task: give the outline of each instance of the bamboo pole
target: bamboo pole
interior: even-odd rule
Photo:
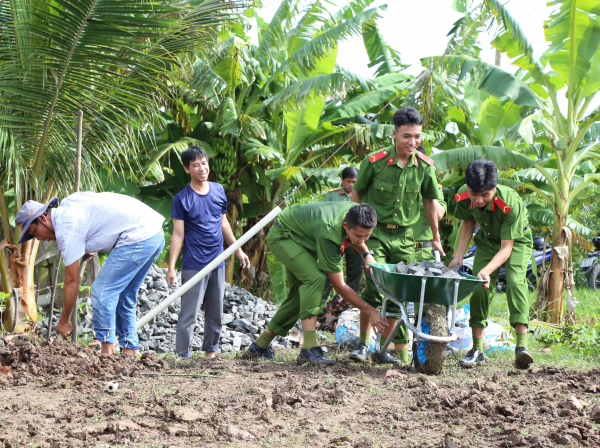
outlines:
[[[55,271],[54,280],[51,286],[51,292],[50,307],[48,323],[48,340],[51,336],[52,326],[52,321],[53,317],[54,309],[55,294],[57,286],[60,267],[61,260],[63,256],[59,255],[57,262]]]
[[[82,139],[82,132],[83,112],[81,109],[78,111],[77,134],[76,165],[75,188],[74,187],[75,192],[79,192],[80,187],[81,167]],[[77,298],[71,315],[72,333],[72,342],[77,343],[78,330],[77,325],[78,303]],[[79,273],[80,280],[81,282],[87,261],[87,260],[81,262]]]

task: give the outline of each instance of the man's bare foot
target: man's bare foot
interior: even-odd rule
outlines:
[[[123,348],[122,351],[122,353],[132,357],[137,358],[138,351],[134,349],[127,348]]]
[[[216,357],[217,353],[216,351],[212,351],[208,352],[208,350],[205,355],[205,358],[208,359],[212,359]]]

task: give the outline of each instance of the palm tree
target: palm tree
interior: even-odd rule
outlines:
[[[87,189],[98,185],[97,168],[103,167],[112,172],[137,169],[136,149],[138,140],[159,114],[161,105],[171,92],[169,75],[179,64],[178,56],[205,46],[212,40],[213,30],[233,18],[233,9],[241,6],[241,0],[206,0],[202,2],[127,0],[13,0],[0,2],[0,146],[0,209],[4,239],[2,244],[9,256],[7,261],[2,250],[0,265],[4,291],[19,290],[20,303],[17,330],[23,327],[23,318],[34,322],[37,317],[34,294],[33,267],[39,242],[31,241],[15,246],[21,230],[10,226],[17,209],[28,199],[45,201],[54,194],[68,194],[72,189],[74,177],[74,148],[77,110],[83,110],[85,119],[82,185]],[[4,316],[5,327],[13,328],[12,310],[8,309]]]

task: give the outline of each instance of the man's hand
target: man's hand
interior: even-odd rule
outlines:
[[[372,263],[376,263],[376,261],[372,255],[367,255],[364,260],[364,267],[366,275],[370,275],[370,268],[369,264]]]
[[[455,266],[462,266],[463,261],[463,257],[459,257],[457,254],[451,261],[449,265],[448,264],[448,268],[451,268]]]
[[[236,249],[236,255],[238,258],[240,262],[240,268],[244,269],[245,268],[249,268],[250,266],[250,261],[248,256],[243,252],[241,248]]]
[[[433,249],[438,250],[438,251],[440,254],[440,256],[445,256],[445,252],[443,250],[440,238],[434,238],[432,243],[433,245]]]
[[[369,321],[373,328],[379,333],[383,333],[388,326],[387,322],[381,318],[380,312],[370,306],[366,311],[367,315],[368,315]]]
[[[87,261],[95,255],[97,254],[97,252],[94,252],[90,253],[86,253],[83,258],[83,261]]]
[[[166,281],[169,287],[175,284],[176,280],[176,271],[173,269],[169,268],[168,271],[166,278]]]
[[[484,284],[483,282],[482,285],[485,289],[488,289],[490,286],[490,276],[485,269],[481,269],[477,275],[477,278],[481,280],[484,280]]]
[[[70,321],[70,316],[67,317],[66,322],[63,318],[65,315],[64,311],[60,318],[56,328],[56,333],[62,335],[65,339],[69,335],[72,330],[72,325]]]

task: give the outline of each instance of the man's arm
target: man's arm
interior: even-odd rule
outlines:
[[[351,201],[355,203],[361,204],[360,203],[363,194],[362,190],[361,192],[354,190],[353,191]]]
[[[501,267],[509,258],[511,254],[514,244],[514,240],[501,240],[501,248],[497,253],[483,269],[481,269],[477,275],[477,279],[478,278],[486,281],[481,285],[487,289],[490,285],[490,275],[495,271]]]
[[[224,240],[227,245],[231,245],[235,243],[236,239],[233,233],[230,225],[227,219],[225,214],[222,214],[222,231]],[[248,257],[243,251],[240,246],[236,251],[236,255],[240,261],[240,265],[242,269],[250,267],[250,262]]]
[[[474,219],[471,220],[463,221],[461,227],[457,248],[453,258],[448,267],[450,268],[458,265],[462,265],[463,259],[468,246],[472,236],[476,223]]]
[[[357,293],[344,282],[343,272],[329,273],[328,274],[334,289],[341,297],[362,312],[368,315],[370,323],[376,328],[378,332],[383,333],[387,326],[387,322],[381,319],[380,313],[376,309],[369,305],[359,297]]]
[[[443,208],[436,199],[427,199],[423,198],[423,204],[425,213],[430,226],[432,230],[433,238],[433,248],[439,251],[442,256],[446,255],[441,244],[441,239],[439,231],[438,222],[443,216]],[[442,213],[440,217],[440,207],[442,209]]]
[[[166,279],[168,285],[171,286],[171,284],[175,282],[176,277],[175,266],[177,260],[183,244],[185,230],[184,229],[184,221],[179,219],[173,218],[173,232],[171,240],[169,261],[168,266],[168,271]]]
[[[78,297],[80,284],[79,269],[79,260],[65,267],[65,279],[63,289],[63,294],[64,298],[63,302],[62,313],[56,328],[56,332],[66,338],[72,329],[72,325],[70,319],[72,312]]]

